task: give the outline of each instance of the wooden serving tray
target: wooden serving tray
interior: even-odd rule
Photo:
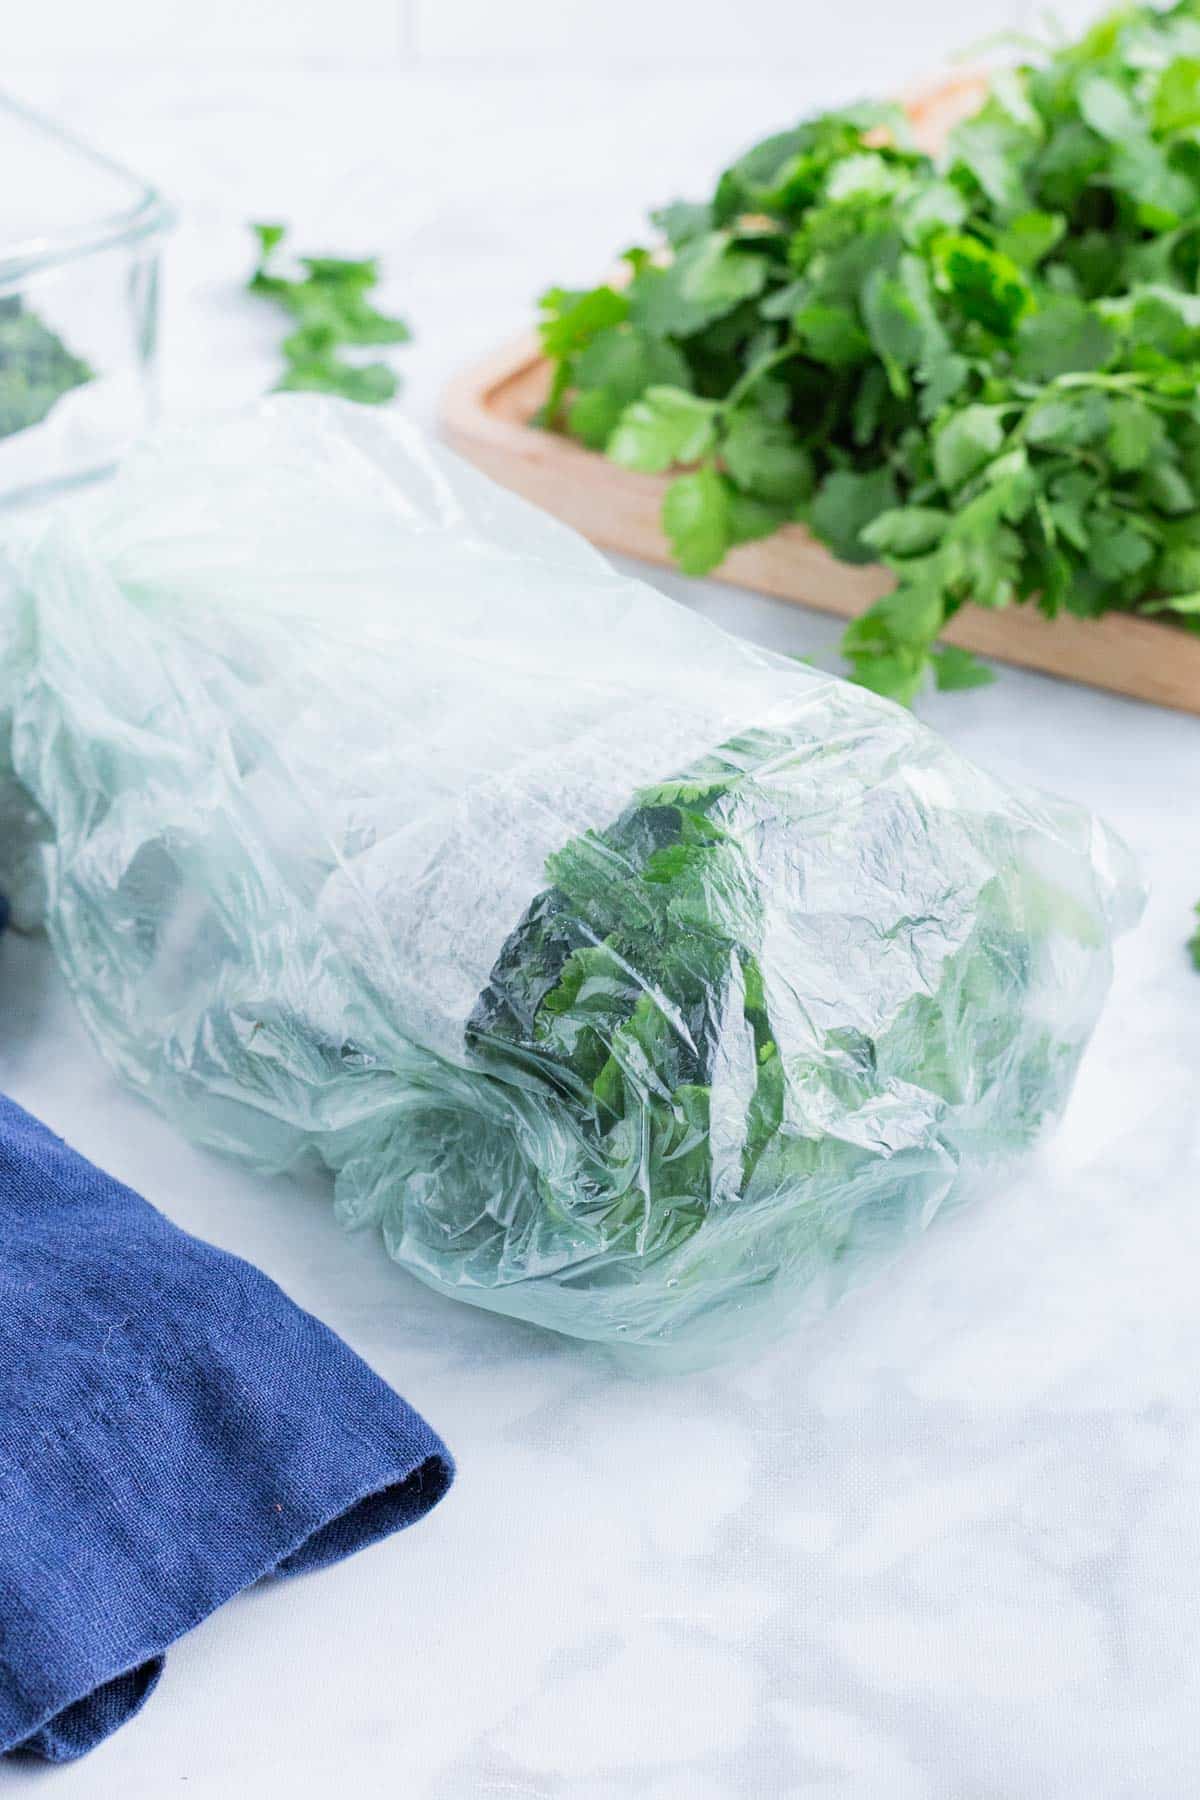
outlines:
[[[492,478],[570,524],[599,546],[668,566],[673,562],[659,522],[662,496],[670,477],[631,473],[563,435],[530,424],[549,391],[550,372],[536,337],[529,333],[457,377],[444,395],[443,432],[452,446]],[[996,659],[1200,715],[1200,636],[1172,625],[1116,612],[1089,621],[1065,616],[1049,622],[1030,605],[998,611],[968,607],[947,627],[945,641]],[[892,577],[879,565],[844,565],[799,525],[787,525],[772,536],[731,550],[715,578],[847,618],[858,614],[888,590]],[[919,137],[932,142],[979,94],[977,77],[933,89],[911,108]]]
[[[629,472],[568,438],[530,425],[549,388],[549,369],[532,334],[504,348],[458,377],[447,390],[443,410],[443,430],[452,446],[492,478],[570,524],[599,546],[664,565],[673,563],[659,520],[662,495],[669,478]],[[944,640],[993,658],[1200,715],[1200,636],[1170,625],[1115,612],[1090,621],[1064,616],[1050,622],[1028,605],[1000,611],[969,607],[948,626]],[[770,537],[731,550],[715,578],[845,617],[855,616],[888,590],[892,580],[881,566],[842,564],[802,527],[789,524]]]

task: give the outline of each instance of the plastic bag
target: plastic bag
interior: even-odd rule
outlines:
[[[611,567],[579,539],[429,444],[398,419],[299,397],[230,420],[160,435],[114,482],[7,545],[0,575],[0,785],[7,764],[7,870],[29,915],[44,876],[47,929],[86,1019],[118,1071],[198,1140],[275,1171],[314,1150],[334,1174],[341,1218],[378,1225],[395,1260],[446,1293],[588,1338],[715,1348],[752,1318],[831,1296],[857,1268],[929,1224],[984,1166],[1027,1143],[1062,1106],[1110,977],[1110,932],[1137,911],[1137,888],[1121,846],[1078,809],[992,781],[897,706],[736,639]]]

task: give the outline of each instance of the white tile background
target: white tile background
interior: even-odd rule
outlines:
[[[1032,25],[1043,11],[1037,0],[645,0],[40,0],[36,5],[1,0],[7,66],[80,59],[163,61],[186,57],[218,63],[421,65],[600,71],[632,68],[807,69],[818,61],[834,78],[849,79],[857,67],[877,79],[892,69],[904,75],[987,33]],[[1070,16],[1086,6],[1086,0],[1060,0],[1055,13]]]

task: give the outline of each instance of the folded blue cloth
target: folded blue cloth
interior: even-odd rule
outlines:
[[[80,1756],[135,1713],[160,1677],[166,1647],[231,1596],[264,1576],[315,1570],[419,1519],[447,1491],[453,1462],[436,1434],[330,1331],[297,1307],[260,1271],[181,1232],[130,1190],[98,1171],[12,1102],[0,1098],[0,1754],[20,1750],[54,1762]]]

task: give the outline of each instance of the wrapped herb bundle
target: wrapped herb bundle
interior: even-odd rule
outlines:
[[[712,1351],[752,1321],[824,1299],[967,1192],[973,1174],[1029,1143],[1062,1106],[1109,980],[1111,933],[1136,911],[1137,893],[1122,847],[1074,807],[997,784],[891,702],[743,643],[611,568],[579,539],[424,442],[401,423],[330,400],[288,397],[226,422],[160,436],[112,485],[8,544],[0,572],[0,787],[10,806],[0,868],[29,918],[44,877],[48,931],[87,1020],[119,1071],[197,1139],[277,1170],[314,1151],[334,1174],[342,1218],[377,1225],[398,1262],[443,1292],[588,1338]]]

